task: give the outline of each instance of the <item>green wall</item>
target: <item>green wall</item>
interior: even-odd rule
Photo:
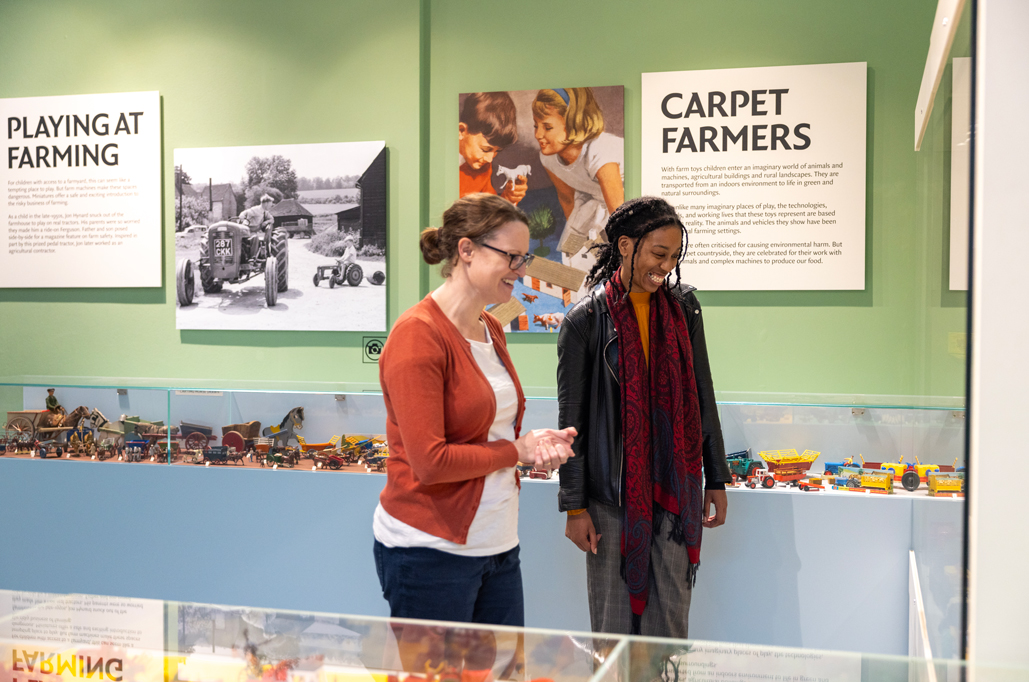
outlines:
[[[376,366],[361,362],[361,333],[175,331],[172,154],[174,148],[384,139],[389,149],[389,317],[391,321],[439,280],[419,259],[416,234],[457,196],[455,137],[458,93],[481,90],[512,90],[565,85],[624,85],[627,196],[639,195],[640,73],[651,71],[859,61],[869,62],[867,290],[861,292],[701,292],[716,384],[720,391],[936,396],[964,394],[964,357],[948,351],[949,334],[965,332],[964,297],[946,292],[949,159],[946,111],[936,115],[924,151],[913,152],[913,113],[935,8],[933,0],[870,0],[864,2],[709,0],[638,3],[523,0],[518,3],[429,0],[301,2],[92,2],[3,0],[0,4],[0,97],[148,90],[161,91],[164,119],[165,271],[162,289],[0,290],[0,376],[16,381],[160,384],[315,389],[371,388],[377,384]],[[554,390],[554,335],[509,336],[522,381],[537,394]]]
[[[130,0],[37,2],[4,0],[0,7],[0,97],[160,90],[163,110],[164,286],[159,289],[0,290],[2,317],[27,323],[0,329],[0,375],[69,377],[71,382],[127,383],[121,377],[142,377],[142,383],[316,388],[324,382],[377,386],[377,366],[362,363],[361,334],[320,332],[179,331],[175,329],[173,149],[194,147],[385,140],[389,151],[389,244],[403,244],[419,223],[421,6],[413,0],[378,0],[374,2],[134,2]],[[391,318],[418,299],[419,267],[415,248],[392,248],[389,253],[388,311]]]

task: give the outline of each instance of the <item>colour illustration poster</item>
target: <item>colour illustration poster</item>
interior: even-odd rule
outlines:
[[[624,201],[624,90],[622,86],[559,87],[528,90],[466,93],[459,96],[458,148],[460,196],[481,192],[497,194],[514,203],[526,213],[530,235],[530,251],[535,257],[516,286],[513,298],[489,310],[511,331],[557,332],[567,311],[586,293],[585,283],[596,258],[590,247],[607,240],[604,230],[608,216]]]

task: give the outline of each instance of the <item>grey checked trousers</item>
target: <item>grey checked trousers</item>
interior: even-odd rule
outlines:
[[[658,517],[669,515],[659,507],[655,509],[654,526],[663,532],[655,533],[650,558],[650,584],[648,602],[641,621],[641,635],[688,639],[688,617],[692,592],[686,577],[689,561],[686,548],[668,539],[668,531],[671,527],[671,519]],[[620,575],[621,553],[621,515],[618,507],[601,504],[591,500],[588,510],[596,530],[602,537],[598,543],[597,555],[587,552],[587,586],[592,631],[616,634],[629,634],[631,629],[631,612],[627,587]]]

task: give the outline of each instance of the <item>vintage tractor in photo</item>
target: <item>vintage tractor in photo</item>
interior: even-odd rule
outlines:
[[[282,228],[249,228],[250,234],[248,238],[246,226],[229,221],[222,221],[211,225],[201,242],[198,262],[194,265],[190,259],[182,259],[176,266],[176,285],[177,299],[180,306],[192,305],[195,293],[195,280],[198,273],[201,286],[206,295],[220,292],[224,284],[239,284],[264,273],[265,278],[265,300],[269,307],[276,305],[278,294],[288,289],[288,232]]]

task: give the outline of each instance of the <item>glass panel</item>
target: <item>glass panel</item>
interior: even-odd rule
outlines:
[[[385,444],[385,407],[380,393],[321,393],[188,390],[172,389],[172,417],[187,437],[186,453],[178,462],[184,464],[230,464],[248,467],[296,468],[361,472],[371,469],[381,471],[381,458],[388,454]]]
[[[12,387],[3,394],[7,409],[4,438],[4,451],[11,457],[80,459],[164,463],[169,462],[169,453],[176,450],[177,427],[169,427],[169,393],[164,389],[58,386],[37,386]]]
[[[169,643],[169,653],[179,654],[178,679],[183,682],[242,677],[253,679],[328,680],[386,679],[390,675],[409,673],[399,679],[471,680],[554,679],[585,681],[594,673],[594,647],[614,648],[616,641],[587,636],[499,627],[459,626],[442,622],[384,619],[185,604],[177,605],[177,632]]]
[[[99,682],[234,682],[246,680],[297,682],[532,680],[626,682],[727,682],[864,682],[868,680],[904,682],[955,682],[970,674],[988,682],[1029,680],[1029,670],[966,665],[961,662],[711,642],[613,636],[504,627],[380,618],[88,595],[66,595],[0,590],[0,680],[44,679],[59,682],[95,679]]]
[[[925,495],[928,467],[920,466],[936,464],[942,470],[964,469],[964,410],[863,407],[836,407],[740,404],[721,404],[719,410],[726,450],[730,452],[750,450],[750,457],[760,460],[760,453],[794,449],[800,454],[810,451],[810,456],[816,456],[806,468],[815,473],[838,473],[836,464],[848,463],[858,467],[881,469],[883,464],[892,464],[897,484],[909,465],[919,479],[916,489]],[[739,473],[744,473],[738,463],[732,463]],[[896,492],[909,492],[899,484]]]
[[[0,386],[9,385],[27,385],[50,386],[70,385],[88,387],[119,387],[160,388],[175,387],[187,389],[225,390],[296,391],[346,393],[351,392],[360,393],[381,391],[378,382],[324,382],[289,380],[278,380],[273,378],[251,379],[235,379],[227,377],[197,378],[121,377],[114,379],[108,376],[66,376],[9,374],[0,376]]]
[[[899,409],[913,408],[923,409],[962,410],[966,407],[964,395],[891,395],[857,394],[788,393],[716,391],[716,399],[721,404],[735,403],[764,405],[770,404],[800,406],[851,407],[885,407]]]

